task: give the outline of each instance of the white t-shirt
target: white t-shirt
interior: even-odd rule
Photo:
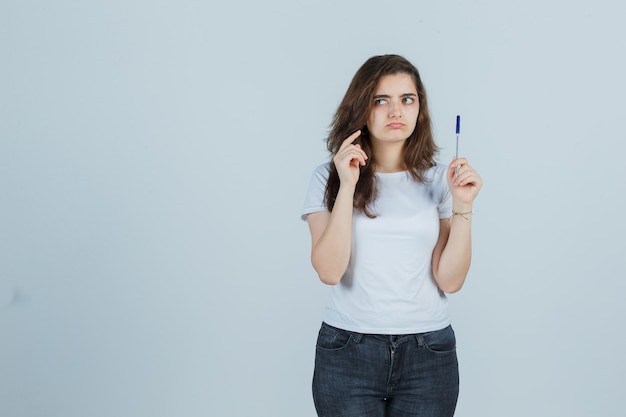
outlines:
[[[339,284],[330,287],[330,293],[323,320],[330,325],[350,331],[373,334],[407,334],[439,330],[450,324],[446,296],[436,285],[432,272],[432,252],[438,239],[440,219],[451,217],[452,204],[446,179],[446,167],[437,165],[426,172],[424,183],[415,182],[407,171],[394,173],[377,173],[378,187],[378,196],[372,207],[377,218],[371,219],[356,210],[353,215],[352,244],[349,265]],[[329,171],[329,163],[318,166],[313,173],[301,218],[306,219],[306,214],[328,210],[324,203],[324,194]]]

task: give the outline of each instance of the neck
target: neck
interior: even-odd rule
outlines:
[[[373,149],[375,164],[375,171],[381,173],[385,173],[400,172],[406,170],[406,166],[402,157],[403,153],[403,148],[404,142],[392,143],[382,143],[384,144],[373,142]]]

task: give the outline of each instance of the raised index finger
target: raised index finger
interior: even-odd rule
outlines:
[[[341,149],[342,149],[348,146],[354,142],[361,134],[361,130],[358,130],[344,140],[340,148]]]

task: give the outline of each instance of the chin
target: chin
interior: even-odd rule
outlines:
[[[400,134],[396,134],[394,135],[390,135],[383,139],[384,141],[395,142],[401,141],[405,141],[408,139],[409,135]]]

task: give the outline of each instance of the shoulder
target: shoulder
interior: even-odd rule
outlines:
[[[448,167],[440,163],[437,163],[426,172],[426,180],[437,202],[444,203],[450,199],[449,186],[448,187],[447,177]]]
[[[440,215],[440,219],[448,219],[452,214],[452,202],[447,179],[448,166],[438,163],[427,171],[431,179],[431,188],[435,201],[437,201]]]
[[[425,178],[427,182],[438,183],[442,182],[446,185],[446,180],[447,166],[437,162],[434,166],[425,171]]]
[[[330,162],[326,162],[317,166],[313,172],[313,175],[319,177],[326,179],[328,179],[328,178],[330,174]]]
[[[301,213],[301,218],[306,221],[306,215],[315,212],[323,211],[327,210],[324,200],[325,193],[330,171],[330,163],[325,163],[316,167],[311,176],[310,182],[305,201],[304,208]]]
[[[326,162],[317,166],[313,171],[311,177],[311,185],[315,184],[314,183],[327,185],[326,184],[330,175],[330,162]]]

